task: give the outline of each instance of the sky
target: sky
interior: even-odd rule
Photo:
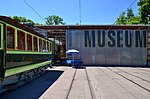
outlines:
[[[120,13],[127,10],[129,7],[135,0],[80,0],[81,4],[81,9],[79,9],[79,0],[24,0],[39,14],[38,16],[23,0],[1,0],[0,11],[0,15],[5,16],[19,16],[24,17],[38,23],[43,24],[45,23],[44,17],[45,18],[51,15],[57,15],[61,17],[67,25],[74,25],[78,23],[80,23],[80,18],[81,20],[81,24],[84,25],[110,25],[114,23],[119,16]],[[136,2],[132,5],[133,12],[137,15],[138,15],[138,9],[137,2],[140,0],[136,0]],[[41,17],[39,17],[40,14]],[[80,16],[80,14],[81,15],[81,19]],[[81,14],[80,13],[81,10]]]

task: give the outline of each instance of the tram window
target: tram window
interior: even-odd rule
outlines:
[[[43,51],[42,41],[43,40],[39,39],[39,51]]]
[[[7,48],[11,48],[14,49],[14,29],[11,27],[7,27]]]
[[[47,42],[47,51],[49,51],[49,42]]]
[[[34,37],[34,51],[38,51],[37,39],[38,38]]]
[[[28,34],[27,37],[27,50],[32,50],[32,36]]]
[[[17,38],[18,36],[18,49],[23,50],[25,50],[25,33],[21,31],[16,32],[18,33]]]
[[[46,43],[47,42],[43,41],[43,51],[46,51]]]
[[[50,46],[50,51],[52,51],[52,43],[50,43],[49,48]]]

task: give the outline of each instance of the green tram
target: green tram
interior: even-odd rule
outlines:
[[[53,47],[52,49],[53,43],[53,42],[49,40],[44,36],[34,30],[19,23],[15,21],[8,17],[2,16],[0,16],[0,93],[5,90],[7,90],[12,87],[9,86],[18,86],[23,84],[39,76],[39,75],[44,73],[47,67],[48,66],[52,64],[52,56]]]

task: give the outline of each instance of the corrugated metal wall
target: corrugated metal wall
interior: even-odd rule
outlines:
[[[83,64],[88,65],[130,65],[128,66],[139,65],[146,66],[147,64],[147,31],[145,30],[67,30],[66,35],[67,40],[66,47],[68,49],[78,49],[80,52],[81,59],[83,60]]]

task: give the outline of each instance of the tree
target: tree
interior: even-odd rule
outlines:
[[[11,16],[12,19],[18,22],[31,22],[33,25],[34,23],[32,20],[28,19],[27,19],[24,17],[13,16],[12,18]]]
[[[127,11],[127,17],[128,21],[129,19],[134,17],[134,14],[132,8],[128,8]]]
[[[120,24],[118,25],[123,24],[142,24],[140,20],[141,20],[139,15],[135,16],[133,12],[132,8],[128,8],[127,11],[127,13],[123,12],[121,13],[117,19],[116,24]]]
[[[34,25],[38,26],[42,26],[43,24],[38,23],[34,23]]]
[[[119,18],[117,18],[116,24],[120,25],[121,24],[126,24],[127,20],[126,15],[125,17],[126,13],[124,12],[122,12],[119,16]]]
[[[141,20],[141,23],[147,24],[150,23],[150,0],[141,0],[138,2],[138,6],[140,6],[139,11],[140,16]]]
[[[18,22],[28,22],[34,25],[44,25],[42,24],[33,22],[32,20],[28,19],[27,19],[24,17],[14,16],[10,18],[12,18],[12,19]]]
[[[50,16],[49,15],[46,19],[45,17],[46,21],[46,25],[65,25],[65,23],[64,23],[62,18],[58,16],[54,15]]]
[[[127,20],[129,21],[125,24],[141,24],[140,21],[140,16],[133,16],[135,17],[131,17],[131,18]]]

